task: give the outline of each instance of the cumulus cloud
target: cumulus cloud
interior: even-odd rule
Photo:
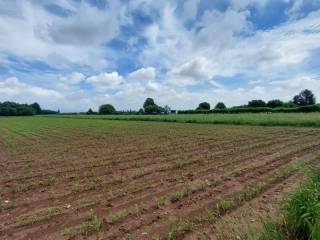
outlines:
[[[0,90],[7,98],[25,101],[37,96],[50,105],[57,98],[56,106],[62,105],[68,109],[85,109],[107,102],[111,103],[122,109],[132,108],[136,109],[141,106],[145,98],[150,96],[158,99],[159,104],[169,104],[176,108],[192,108],[200,101],[208,101],[213,104],[217,101],[224,101],[229,105],[245,104],[250,98],[279,98],[288,100],[302,88],[309,88],[319,94],[319,79],[313,76],[318,70],[305,67],[311,62],[317,62],[320,45],[320,9],[314,7],[317,1],[281,0],[288,8],[281,13],[286,21],[272,25],[267,29],[259,29],[257,14],[263,12],[281,1],[261,0],[227,0],[225,9],[207,7],[213,2],[196,0],[178,1],[171,0],[165,1],[132,0],[126,1],[109,0],[104,7],[99,7],[92,2],[60,0],[37,1],[29,0],[23,1],[14,0],[0,3],[0,61],[5,69],[6,80],[0,82]],[[315,9],[306,12],[307,3]],[[7,79],[7,75],[18,77]],[[241,81],[237,82],[240,75]]]
[[[29,59],[39,59],[50,64],[58,66],[76,63],[77,64],[88,65],[94,68],[105,67],[108,62],[105,58],[104,54],[106,50],[101,44],[108,42],[118,34],[120,26],[128,21],[125,15],[125,8],[120,5],[119,1],[111,1],[106,9],[99,9],[85,2],[80,2],[72,4],[65,1],[58,1],[64,8],[69,7],[70,14],[66,16],[57,15],[47,10],[45,6],[42,2],[36,2],[29,0],[23,2],[14,0],[12,1],[0,4],[0,51]],[[55,3],[48,0],[47,4],[51,3]]]
[[[206,59],[206,58],[201,57],[196,59],[195,59],[180,65],[172,69],[168,74],[167,78],[167,82],[170,84],[182,86],[193,85],[198,83],[204,80],[209,80],[213,77],[214,71],[214,67],[211,62]]]
[[[80,5],[76,11],[73,11],[71,17],[58,18],[50,24],[47,30],[49,35],[54,42],[71,45],[99,45],[109,41],[115,37],[119,33],[122,17],[121,6],[119,1],[109,1],[108,7],[105,11],[99,9],[84,2]]]
[[[155,68],[151,67],[146,67],[148,68],[141,68],[129,74],[129,78],[135,80],[151,81],[155,80],[156,75],[156,71]]]
[[[76,85],[80,83],[85,79],[85,75],[79,72],[74,72],[66,76],[61,76],[59,79],[61,82],[67,85]]]
[[[57,92],[53,90],[42,88],[35,86],[29,85],[20,81],[16,77],[12,77],[0,82],[0,90],[1,94],[3,94],[7,96],[15,96],[29,94],[40,97],[51,97],[58,98],[62,96]]]
[[[95,88],[98,91],[115,90],[119,88],[119,87],[123,82],[123,77],[116,72],[111,72],[113,73],[103,73],[89,77],[86,80],[87,82],[92,84]]]

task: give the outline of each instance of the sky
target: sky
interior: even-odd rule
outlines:
[[[213,106],[221,100],[228,106],[245,104],[252,99],[261,99],[267,101],[273,99],[288,101],[302,90],[308,88],[320,99],[320,0],[125,0],[0,0],[0,101],[16,101],[22,103],[39,102],[43,108],[55,110],[59,109],[63,112],[86,111],[90,108],[97,110],[99,105],[107,103],[114,105],[117,110],[139,110],[147,97],[152,97],[158,105],[168,105],[173,109],[195,109],[200,102],[207,101]]]

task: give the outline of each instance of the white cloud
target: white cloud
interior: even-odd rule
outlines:
[[[201,57],[185,63],[178,66],[174,68],[168,73],[167,77],[167,81],[170,85],[171,84],[180,86],[193,85],[205,80],[210,80],[213,76],[214,72],[214,67],[210,61],[209,61],[205,58]]]
[[[289,89],[292,91],[300,91],[307,88],[313,91],[318,95],[320,96],[320,79],[318,79],[312,76],[302,76],[296,77],[292,79],[273,81],[270,84],[270,85],[282,90],[285,91],[285,89]]]
[[[4,4],[0,4],[0,51],[10,54],[28,59],[34,59],[43,61],[52,65],[60,66],[64,65],[67,66],[74,63],[84,65],[88,65],[94,68],[106,67],[107,63],[105,56],[107,49],[101,45],[108,42],[118,34],[120,26],[128,22],[126,14],[125,6],[120,5],[119,1],[109,1],[108,8],[100,10],[86,2],[82,2],[71,4],[64,1],[59,1],[63,7],[68,7],[72,10],[71,14],[65,17],[55,15],[46,10],[43,3],[27,0],[22,2],[13,0]],[[47,4],[56,2],[47,1]]]
[[[216,10],[206,11],[196,26],[199,30],[192,29],[188,30],[182,26],[181,22],[175,15],[170,5],[163,11],[161,20],[147,29],[145,35],[148,40],[147,48],[143,50],[141,58],[144,64],[151,63],[159,68],[169,69],[169,72],[180,66],[189,62],[193,62],[200,58],[205,58],[214,69],[214,73],[220,76],[231,77],[239,74],[248,76],[248,78],[257,77],[268,80],[272,76],[279,76],[283,74],[283,70],[300,64],[312,54],[314,50],[320,47],[320,11],[315,11],[304,18],[287,22],[270,30],[261,30],[253,31],[252,25],[247,18],[251,15],[248,11],[237,11],[230,9],[225,12],[220,12]],[[185,82],[196,82],[186,79]],[[286,74],[291,73],[288,70]],[[169,25],[174,27],[170,28]]]
[[[50,24],[47,30],[49,35],[54,42],[69,45],[99,45],[111,40],[119,33],[122,17],[122,8],[119,2],[111,0],[108,4],[108,9],[104,11],[99,9],[84,2],[80,4],[77,10],[73,13],[71,17],[58,18]]]
[[[16,77],[12,77],[0,82],[0,92],[2,95],[9,96],[16,96],[30,94],[36,97],[46,97],[50,98],[51,97],[56,98],[60,98],[61,94],[53,90],[42,88],[35,86],[29,85],[20,81]]]
[[[141,68],[129,74],[129,78],[135,80],[151,81],[155,80],[156,75],[156,71],[155,68],[151,67],[146,67],[148,68]]]
[[[102,74],[92,76],[87,78],[87,82],[92,84],[98,92],[109,90],[115,90],[119,88],[119,87],[123,82],[123,77],[116,72],[111,72],[113,73],[100,73]]]
[[[74,72],[69,75],[60,77],[59,79],[63,84],[70,85],[76,85],[80,83],[85,79],[85,75],[79,72]]]

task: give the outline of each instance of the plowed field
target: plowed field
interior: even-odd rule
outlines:
[[[0,118],[0,239],[53,239],[182,239],[205,223],[214,221],[230,210],[236,209],[245,202],[253,199],[263,192],[293,175],[302,165],[317,158],[320,154],[320,129],[314,128],[274,127],[217,125],[174,123],[110,121],[95,119],[72,119],[37,117],[24,118]]]

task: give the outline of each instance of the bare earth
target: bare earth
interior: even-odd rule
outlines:
[[[1,192],[0,219],[0,239],[44,239],[48,240],[75,239],[166,239],[172,229],[176,239],[242,239],[245,228],[259,227],[259,216],[277,212],[279,200],[300,182],[300,177],[293,172],[281,175],[281,171],[295,162],[306,162],[320,155],[320,130],[311,128],[230,126],[214,125],[111,121],[70,119],[27,120],[0,120],[0,153],[1,163],[0,188]],[[239,195],[244,189],[255,186],[263,182],[266,189],[249,202],[235,207],[231,213],[224,215],[214,222],[199,220],[206,210],[214,208],[219,201]],[[181,220],[189,222],[192,227],[181,226]]]

